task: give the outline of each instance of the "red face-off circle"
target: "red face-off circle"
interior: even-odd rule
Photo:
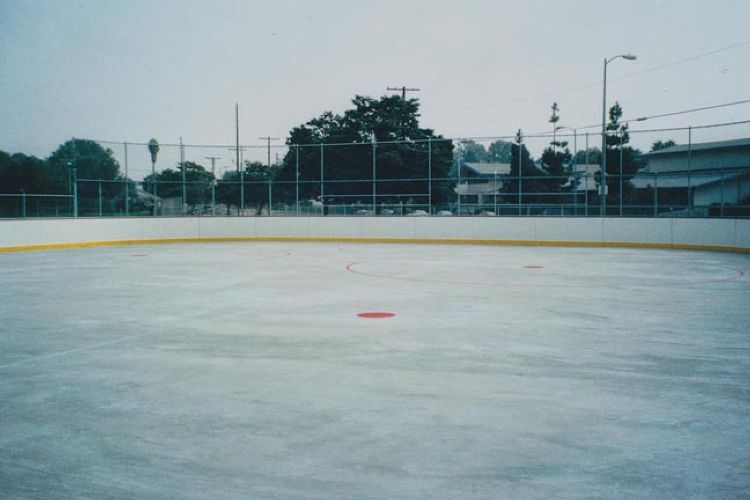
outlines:
[[[373,319],[378,319],[394,317],[396,313],[388,312],[361,312],[356,315],[362,318]]]

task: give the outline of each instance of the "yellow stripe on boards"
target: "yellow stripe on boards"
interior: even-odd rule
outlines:
[[[168,238],[100,241],[42,244],[0,247],[0,253],[11,253],[50,250],[104,247],[111,246],[188,243],[245,242],[300,242],[345,243],[402,244],[482,245],[497,246],[559,247],[606,248],[627,248],[712,251],[750,254],[750,248],[712,245],[656,243],[642,242],[606,242],[584,241],[528,240],[449,239],[445,238],[391,238],[297,237],[208,237],[204,238]]]

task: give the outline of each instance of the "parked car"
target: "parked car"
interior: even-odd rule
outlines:
[[[430,214],[424,210],[413,210],[406,215],[411,216],[427,216]]]

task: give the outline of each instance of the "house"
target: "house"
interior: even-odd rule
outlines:
[[[575,190],[579,201],[588,198],[588,196],[593,196],[597,194],[598,187],[596,177],[601,171],[601,164],[571,164],[569,168],[572,174],[568,185],[575,183]]]
[[[750,199],[750,138],[685,145],[678,145],[645,154],[646,165],[630,181],[641,194],[640,199],[657,199],[659,205],[668,205],[696,207],[706,212],[710,205],[747,204]]]
[[[504,179],[510,177],[511,167],[510,163],[493,163],[463,162],[461,172],[461,181],[456,188],[456,193],[461,196],[463,201],[467,203],[490,204],[494,202],[496,197],[501,194]]]

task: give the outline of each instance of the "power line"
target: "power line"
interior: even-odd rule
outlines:
[[[737,101],[732,102],[696,108],[673,112],[659,114],[640,117],[634,119],[622,120],[618,123],[627,124],[635,122],[641,122],[652,119],[687,114],[696,112],[722,108],[750,103],[750,99]],[[598,124],[576,127],[576,130],[583,130],[601,127],[601,123]]]
[[[533,101],[588,89],[600,87],[603,82],[599,82],[586,84],[556,91],[520,98],[516,98],[487,105],[483,105],[453,108],[446,108],[439,110],[432,110],[437,112],[446,111],[478,109],[490,109],[494,107],[517,103]],[[750,38],[730,45],[670,62],[658,65],[638,71],[609,79],[610,82],[617,81],[648,73],[653,72],[720,53],[729,50],[750,44]]]
[[[611,81],[615,81],[633,77],[667,68],[688,62],[719,53],[739,47],[750,44],[750,39],[749,39],[731,45],[699,54],[674,61],[624,75],[609,80]]]

